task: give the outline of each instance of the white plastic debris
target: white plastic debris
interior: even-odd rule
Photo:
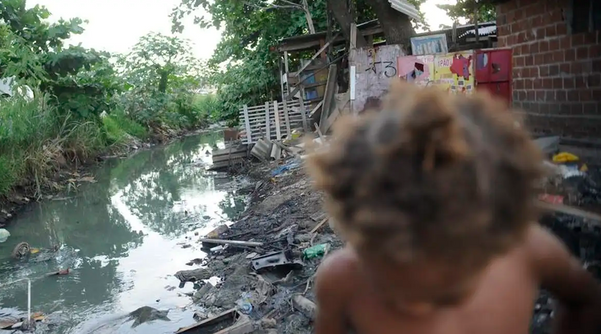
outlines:
[[[9,231],[5,229],[1,228],[0,229],[0,243],[2,243],[6,241],[10,235]]]

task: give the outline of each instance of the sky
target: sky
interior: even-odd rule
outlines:
[[[82,46],[117,53],[125,53],[144,35],[150,32],[171,33],[171,22],[168,15],[181,0],[28,0],[28,7],[38,4],[46,6],[52,14],[51,19],[67,18],[78,17],[88,21],[83,34],[74,36],[70,41],[73,45],[81,42]],[[208,59],[212,54],[220,38],[220,32],[213,28],[203,29],[193,24],[191,19],[186,22],[183,37],[189,39],[194,45],[194,54],[201,59]],[[440,24],[452,24],[443,11],[437,8],[435,4],[454,3],[456,0],[427,0],[422,9],[432,30],[437,30]]]

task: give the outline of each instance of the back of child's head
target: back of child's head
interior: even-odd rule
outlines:
[[[337,122],[332,142],[327,150],[312,155],[309,159],[309,170],[318,188],[327,194],[326,206],[335,223],[335,227],[354,248],[406,264],[418,261],[441,261],[460,266],[482,266],[495,256],[507,251],[520,241],[528,225],[538,217],[535,203],[536,181],[542,174],[541,167],[542,157],[539,150],[503,103],[481,94],[468,97],[452,96],[436,88],[421,88],[411,85],[398,83],[393,85],[380,110],[358,117],[347,117]]]

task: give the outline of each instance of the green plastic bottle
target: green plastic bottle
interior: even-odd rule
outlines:
[[[324,255],[329,246],[329,244],[321,244],[308,248],[303,251],[303,254],[305,258],[310,259],[320,257]]]

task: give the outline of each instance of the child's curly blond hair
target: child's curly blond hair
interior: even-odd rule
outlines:
[[[408,263],[420,260],[447,261],[456,265],[481,266],[519,241],[528,225],[538,217],[534,201],[536,180],[542,176],[542,155],[527,133],[517,125],[512,112],[502,103],[485,94],[477,93],[470,97],[452,96],[436,88],[419,88],[411,84],[395,83],[391,88],[381,110],[358,117],[348,117],[339,121],[334,131],[335,137],[328,150],[313,154],[308,160],[309,172],[316,182],[316,187],[327,194],[326,207],[336,223],[336,228],[351,245],[359,250],[378,253],[393,260]]]

